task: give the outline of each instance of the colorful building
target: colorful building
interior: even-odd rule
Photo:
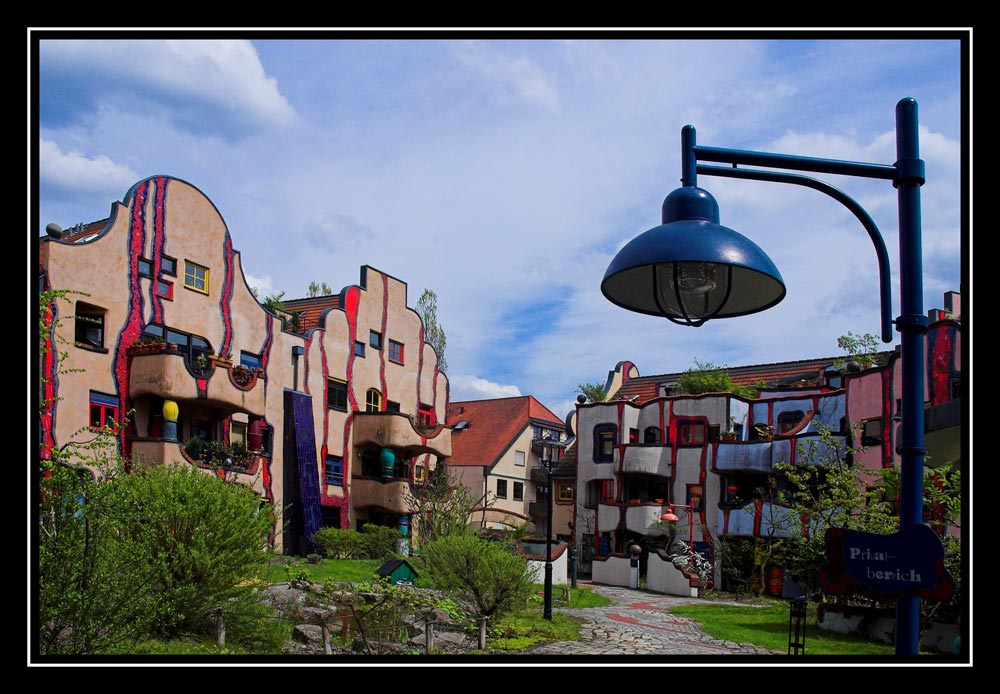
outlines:
[[[575,485],[572,466],[563,465],[560,460],[567,443],[566,424],[532,396],[513,397],[450,403],[448,410],[448,426],[452,428],[453,457],[448,460],[449,474],[468,488],[475,497],[489,502],[482,506],[470,521],[484,528],[505,528],[522,525],[537,537],[545,537],[549,489],[548,476],[551,467],[554,489],[552,535],[554,539],[568,540],[570,536]]]
[[[40,289],[82,292],[51,302],[51,342],[68,351],[61,364],[44,354],[44,409],[40,418],[41,455],[88,436],[89,428],[127,420],[117,440],[121,454],[134,464],[184,463],[239,479],[282,513],[276,543],[288,551],[305,552],[312,534],[322,526],[357,527],[369,522],[408,529],[407,489],[440,460],[451,455],[451,431],[445,427],[449,388],[433,348],[424,341],[422,320],[408,304],[406,283],[367,265],[361,268],[360,281],[331,296],[283,302],[281,310],[266,311],[246,282],[239,252],[221,214],[208,197],[185,181],[160,175],[137,182],[104,220],[63,231],[52,224],[39,245]]]
[[[608,377],[607,401],[578,404],[575,418],[577,495],[574,541],[581,547],[581,571],[590,572],[595,582],[628,586],[630,549],[640,545],[649,588],[666,592],[688,592],[660,566],[665,554],[652,551],[669,533],[661,518],[671,508],[678,517],[676,538],[693,544],[694,551],[715,562],[714,582],[721,578],[716,549],[721,536],[782,537],[798,526],[787,510],[772,502],[773,495],[784,483],[774,464],[793,463],[811,449],[808,464],[824,464],[831,452],[818,435],[821,427],[831,430],[834,441],[863,450],[854,456],[854,464],[873,471],[898,465],[897,443],[901,390],[901,358],[898,351],[876,353],[874,366],[864,369],[834,367],[843,356],[726,369],[735,386],[766,382],[752,399],[731,393],[677,394],[681,373],[641,377],[632,362],[620,362]],[[925,378],[927,467],[962,468],[960,295],[953,292],[945,296],[946,309],[930,311]],[[927,520],[942,534],[945,526],[934,524],[934,509],[928,509]]]

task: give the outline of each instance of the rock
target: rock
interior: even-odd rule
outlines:
[[[311,645],[316,644],[322,649],[322,629],[319,625],[305,624],[300,624],[295,626],[292,632],[292,638],[298,642]]]

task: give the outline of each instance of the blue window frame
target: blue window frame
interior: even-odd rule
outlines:
[[[327,485],[340,486],[342,487],[344,483],[343,474],[343,458],[339,456],[332,456],[328,455],[326,459],[325,472],[325,482]]]

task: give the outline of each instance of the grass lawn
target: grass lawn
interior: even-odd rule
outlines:
[[[747,643],[782,652],[788,652],[789,618],[788,602],[777,602],[773,605],[757,606],[745,606],[712,604],[690,605],[673,608],[671,612],[688,617],[700,623],[704,631],[714,638],[740,643]],[[814,608],[805,621],[805,655],[819,656],[894,655],[894,645],[873,640],[821,630],[817,627]]]
[[[535,593],[525,607],[516,613],[503,616],[492,630],[488,639],[486,653],[514,653],[524,651],[529,647],[541,643],[555,641],[574,641],[580,639],[580,621],[554,610],[551,621],[544,619],[544,584],[535,584]],[[612,603],[609,599],[598,594],[590,587],[569,588],[569,606],[576,608],[605,606]],[[562,597],[563,593],[560,586],[553,586],[553,608],[566,607],[567,603]]]

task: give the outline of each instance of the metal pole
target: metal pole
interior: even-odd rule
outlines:
[[[543,618],[547,620],[552,620],[552,556],[551,552],[553,507],[552,502],[552,477],[551,464],[546,465],[548,486],[547,493],[546,545],[546,560],[544,568],[544,607]]]
[[[902,416],[900,441],[897,450],[901,458],[900,503],[899,513],[900,531],[923,523],[924,412],[924,338],[928,322],[923,310],[922,297],[922,264],[920,200],[920,187],[924,181],[923,162],[919,159],[918,142],[917,105],[913,99],[903,99],[896,105],[898,178],[896,184],[898,193],[901,302],[901,313],[895,324],[901,335],[902,381]],[[896,629],[896,655],[916,655],[918,651],[920,598],[914,595],[900,595],[897,600]]]

